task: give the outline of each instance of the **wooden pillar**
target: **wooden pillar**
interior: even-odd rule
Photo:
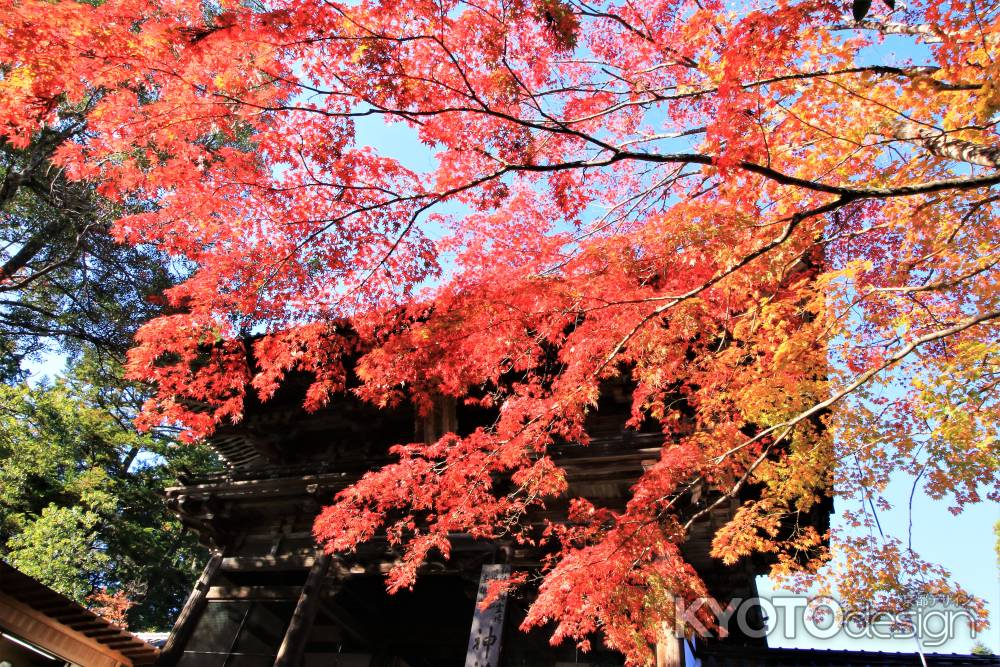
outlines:
[[[428,444],[435,442],[445,434],[451,432],[457,432],[458,428],[457,417],[457,401],[455,397],[438,395],[434,400],[430,414],[418,419],[415,425],[418,437]]]
[[[207,602],[207,594],[212,582],[220,568],[222,563],[222,556],[220,552],[212,555],[205,567],[202,574],[183,607],[162,650],[161,655],[157,663],[158,667],[172,667],[177,664]]]
[[[670,632],[665,632],[656,645],[656,667],[684,667],[685,660],[683,640],[675,636]]]
[[[301,665],[306,643],[319,606],[322,583],[331,562],[331,555],[324,553],[317,557],[306,579],[288,627],[274,663],[274,667],[297,667]]]

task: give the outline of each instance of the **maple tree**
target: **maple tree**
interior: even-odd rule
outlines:
[[[680,499],[697,483],[712,486],[720,503],[751,485],[760,490],[715,537],[714,553],[727,562],[766,552],[776,573],[805,580],[830,558],[821,534],[797,519],[831,491],[858,500],[846,517],[858,530],[843,539],[842,599],[863,609],[907,608],[920,593],[944,595],[983,614],[983,607],[897,539],[877,535],[874,518],[891,474],[911,474],[929,495],[961,507],[997,496],[998,194],[1000,150],[996,135],[998,18],[995,6],[917,1],[899,10],[818,0],[786,2],[516,0],[290,1],[221,2],[112,0],[99,4],[6,0],[0,43],[0,131],[14,148],[67,121],[61,109],[85,107],[86,130],[55,148],[51,159],[70,179],[90,181],[110,201],[148,203],[115,224],[119,241],[154,246],[197,269],[166,295],[176,312],[146,323],[129,358],[131,373],[158,386],[141,421],[181,423],[192,440],[241,415],[247,391],[269,398],[292,369],[314,374],[305,405],[314,409],[345,387],[344,357],[360,354],[358,396],[383,406],[409,400],[425,411],[440,394],[498,409],[494,426],[427,444],[400,444],[397,463],[372,471],[321,514],[315,532],[330,550],[347,550],[383,530],[405,550],[388,586],[407,587],[431,549],[448,554],[450,532],[489,538],[519,532],[523,515],[567,486],[548,452],[555,443],[588,441],[583,425],[604,380],[627,375],[634,384],[633,423],[654,418],[665,434],[662,458],[637,481],[626,510],[616,513],[576,499],[567,525],[554,526],[548,539],[557,545],[524,625],[555,622],[554,638],[585,642],[594,631],[638,665],[673,612],[661,596],[699,597],[705,589],[675,546],[704,511],[682,513]],[[358,142],[358,118],[403,124],[434,154],[422,171]]]
[[[109,593],[105,588],[89,596],[89,600],[93,604],[92,609],[103,618],[112,623],[120,627],[127,629],[127,612],[132,603],[121,593],[115,594]]]

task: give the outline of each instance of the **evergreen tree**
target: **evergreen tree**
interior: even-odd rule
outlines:
[[[163,629],[173,620],[206,556],[193,534],[186,533],[163,504],[160,492],[186,471],[202,471],[214,465],[207,447],[177,447],[166,433],[138,434],[126,418],[140,392],[126,383],[110,384],[106,369],[98,369],[89,354],[65,375],[48,385],[0,385],[0,554],[21,571],[86,605],[107,592],[125,597],[132,605],[128,617],[132,629]]]

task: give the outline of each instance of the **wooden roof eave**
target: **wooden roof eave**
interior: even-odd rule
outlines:
[[[126,665],[145,665],[154,663],[160,651],[126,630],[117,626],[5,563],[0,560],[0,621],[7,630],[73,663],[96,667]]]

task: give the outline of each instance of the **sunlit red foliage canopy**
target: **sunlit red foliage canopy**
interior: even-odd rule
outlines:
[[[384,406],[411,400],[424,409],[441,394],[495,406],[501,416],[491,428],[398,449],[399,462],[367,476],[320,516],[316,533],[332,550],[346,550],[383,530],[406,550],[389,586],[408,586],[429,550],[446,552],[452,531],[487,538],[515,532],[523,513],[566,488],[564,476],[546,453],[555,442],[588,440],[582,426],[602,381],[627,373],[635,384],[633,418],[658,420],[667,443],[623,512],[605,511],[578,500],[569,524],[552,529],[556,550],[525,625],[556,621],[555,637],[584,641],[596,630],[638,664],[671,612],[656,591],[696,597],[703,586],[676,550],[694,516],[677,516],[676,500],[693,484],[705,481],[725,498],[752,484],[762,489],[715,538],[715,554],[729,563],[761,551],[774,557],[776,574],[811,572],[825,560],[822,535],[793,521],[835,486],[858,530],[843,540],[844,599],[862,606],[878,601],[905,606],[921,591],[969,599],[898,540],[869,529],[890,473],[915,475],[926,492],[960,508],[997,493],[998,261],[998,21],[995,3],[913,1],[899,11],[876,6],[858,23],[847,4],[820,0],[724,3],[719,0],[360,0],[253,0],[206,5],[196,0],[109,0],[93,5],[64,0],[5,0],[0,35],[0,131],[11,144],[28,147],[42,128],[84,118],[56,152],[55,162],[73,178],[95,180],[104,196],[144,208],[116,226],[122,242],[157,244],[191,272],[168,296],[176,311],[144,326],[130,360],[132,374],[159,387],[141,421],[183,423],[192,439],[241,414],[247,390],[270,397],[291,368],[316,374],[306,405],[314,409],[343,388],[342,355],[360,351],[361,397]],[[434,157],[401,162],[357,141],[357,122],[373,118],[407,128]],[[513,480],[514,491],[494,492],[499,477]],[[253,371],[243,340],[255,335]],[[352,321],[350,341],[333,322]]]

